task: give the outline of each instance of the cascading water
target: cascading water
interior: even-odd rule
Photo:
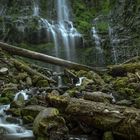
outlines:
[[[51,20],[47,21],[49,20],[42,18],[40,20],[40,24],[43,24],[44,27],[46,27],[46,31],[47,37],[53,40],[55,47],[54,51],[55,53],[54,55],[57,57],[62,58],[73,61],[77,61],[76,60],[75,48],[77,40],[81,40],[82,36],[81,34],[77,32],[76,28],[74,28],[73,24],[70,18],[70,13],[68,9],[69,9],[68,5],[67,0],[56,0],[56,7],[57,17],[57,21]],[[39,4],[37,0],[34,1],[33,16],[39,16]],[[64,46],[64,52],[62,57],[61,53],[62,49]]]
[[[23,98],[23,100],[28,100],[27,90],[22,90],[16,94],[14,98],[14,101],[16,101],[20,98]]]
[[[10,108],[10,105],[1,105],[0,108],[0,140],[21,140],[22,138],[25,139],[29,140],[33,140],[34,138],[33,134],[31,130],[26,130],[21,126],[17,124],[9,124],[6,120],[7,116],[8,117],[5,112],[7,110]],[[20,94],[24,97],[26,98],[24,98],[26,101],[27,97],[28,96],[26,96],[24,91],[20,91],[22,92],[18,92],[16,95],[14,100],[18,100],[17,99]]]
[[[109,26],[109,27],[108,31],[109,29],[109,34],[110,44],[112,48],[112,55],[114,63],[117,64],[118,60],[117,59],[118,56],[117,55],[116,47],[118,46],[118,41],[117,43],[116,35],[114,35],[114,33],[113,29]]]
[[[33,16],[39,16],[39,5],[38,0],[34,0],[33,12]]]
[[[103,49],[101,47],[101,40],[99,36],[95,27],[92,27],[92,34],[93,38],[95,41],[95,45],[97,53],[96,54],[96,58],[97,62],[99,65],[103,65],[104,63]]]

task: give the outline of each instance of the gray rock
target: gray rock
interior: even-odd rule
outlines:
[[[0,75],[4,75],[8,74],[8,68],[4,67],[3,66],[0,70]]]

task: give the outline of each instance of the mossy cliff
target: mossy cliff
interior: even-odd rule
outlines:
[[[138,55],[140,51],[139,46],[140,42],[139,40],[140,22],[139,18],[140,4],[139,0],[132,1],[130,0],[94,0],[69,0],[69,8],[71,15],[70,15],[76,29],[82,34],[83,38],[83,42],[75,47],[78,49],[76,51],[81,53],[77,53],[78,62],[83,63],[90,65],[101,65],[101,66],[112,63],[118,63],[122,62],[131,57]],[[50,22],[50,19],[55,21],[57,16],[56,13],[56,0],[19,0],[0,0],[0,39],[5,42],[9,42],[15,44],[19,43],[25,44],[24,46],[32,44],[38,44],[38,46],[44,44],[47,48],[46,44],[50,44],[47,46],[54,46],[52,39],[50,39],[46,33],[46,27],[40,23],[42,18],[46,19]],[[102,53],[98,52],[97,45],[95,42],[95,37],[93,36],[92,27],[95,27],[98,35],[100,39],[100,45]],[[39,16],[34,15],[34,11],[35,1],[39,6]],[[50,48],[46,51],[50,54],[54,51]],[[102,60],[99,59],[102,57]],[[102,62],[100,61],[105,60]]]

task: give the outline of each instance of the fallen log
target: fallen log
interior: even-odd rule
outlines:
[[[42,78],[42,79],[46,79],[47,80],[51,83],[56,83],[56,81],[52,79],[41,73],[40,73],[37,71],[31,68],[27,65],[22,63],[19,61],[15,59],[12,58],[10,59],[11,61],[15,66],[16,67],[20,69],[25,71],[31,75],[36,75]]]
[[[64,96],[47,96],[46,99],[47,103],[50,103],[50,106],[53,106],[59,109],[59,110],[63,110],[63,114],[64,114],[71,117],[68,118],[73,120],[73,119],[78,122],[86,124],[86,126],[94,127],[103,131],[112,131],[113,135],[123,139],[132,140],[136,140],[140,139],[140,110],[135,108],[122,106],[114,105],[107,103],[94,102],[92,101],[81,99],[71,98]]]
[[[65,67],[72,69],[79,70],[93,70],[98,72],[102,71],[102,68],[91,67],[84,65],[73,62],[66,60],[62,59],[47,55],[36,52],[21,48],[16,47],[12,45],[7,44],[2,42],[0,42],[0,48],[1,48],[6,51],[7,51],[12,54],[17,55],[24,57],[25,57],[41,61],[48,63],[49,63],[60,66]]]

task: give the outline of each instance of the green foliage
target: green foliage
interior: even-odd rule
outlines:
[[[108,31],[108,22],[102,22],[104,21],[97,23],[96,25],[97,29],[101,32]]]

